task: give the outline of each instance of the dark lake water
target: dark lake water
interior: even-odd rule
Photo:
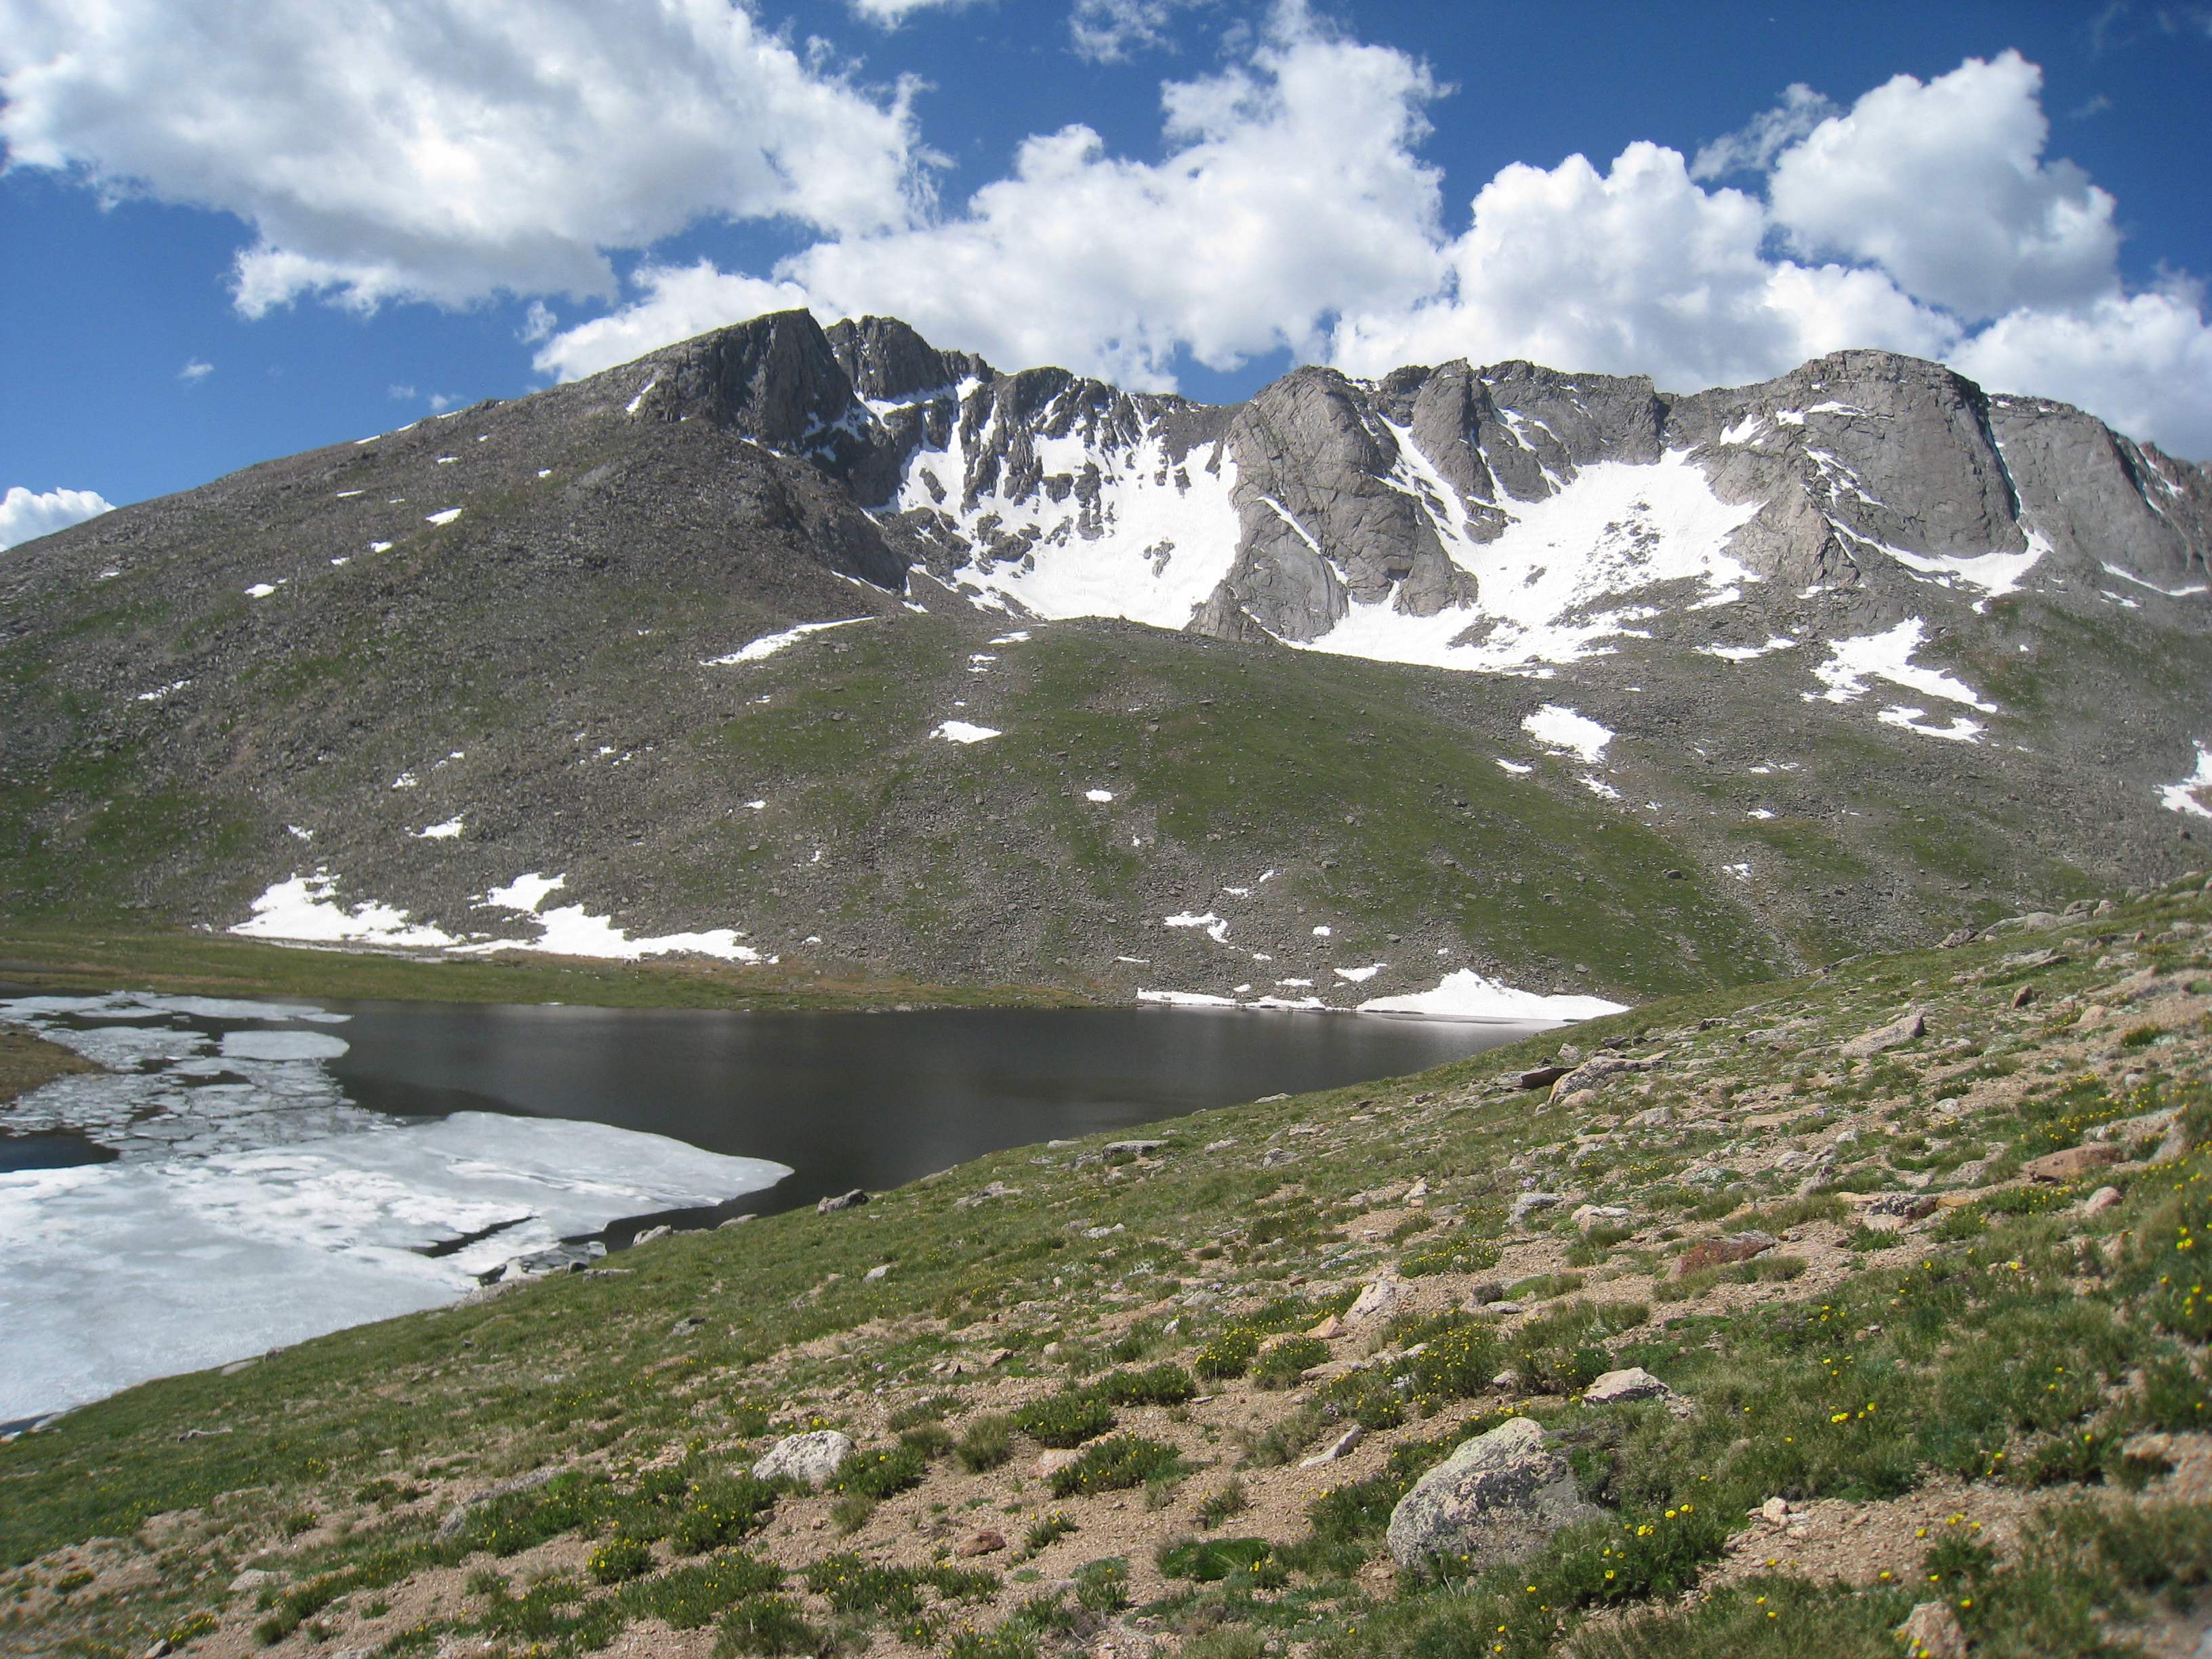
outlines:
[[[351,1046],[330,1068],[361,1106],[409,1116],[477,1109],[595,1121],[672,1137],[712,1152],[773,1159],[796,1171],[776,1187],[718,1210],[636,1218],[608,1230],[613,1243],[661,1219],[700,1224],[727,1213],[787,1210],[854,1188],[884,1190],[994,1150],[1124,1127],[1262,1096],[1335,1087],[1424,1070],[1528,1035],[1528,1026],[1336,1015],[1184,1009],[919,1011],[908,1013],[758,1013],[528,1006],[330,1002],[354,1017],[337,1030]]]

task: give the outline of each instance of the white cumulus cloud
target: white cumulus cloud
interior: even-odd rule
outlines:
[[[2122,432],[2150,437],[2191,459],[2212,459],[2212,330],[2205,323],[2201,289],[2191,284],[2177,283],[2133,296],[2106,295],[2080,309],[2020,310],[2003,317],[1951,354],[1954,366],[1991,391],[2048,397],[2089,409]]]
[[[362,308],[398,296],[459,303],[499,290],[609,295],[616,289],[604,248],[646,246],[702,217],[787,215],[838,235],[904,224],[924,198],[905,87],[878,97],[823,70],[726,0],[362,0],[343,6],[276,0],[244,8],[212,0],[7,0],[0,5],[0,130],[11,165],[74,171],[112,196],[142,195],[231,212],[259,233],[235,271],[237,304],[250,315],[308,293],[329,293]]]
[[[1928,84],[1903,74],[1861,97],[1849,112],[1825,118],[1775,158],[1769,191],[1775,221],[1803,252],[1837,253],[1882,266],[1912,295],[1972,320],[2000,315],[2023,305],[2069,305],[2093,301],[2118,289],[2113,200],[2071,161],[2043,160],[2049,125],[2040,106],[2041,70],[2013,51],[1988,62],[1972,59]]]
[[[1285,346],[1309,356],[1325,349],[1325,320],[1357,300],[1406,306],[1433,289],[1439,276],[1439,174],[1415,154],[1426,126],[1420,110],[1438,91],[1425,68],[1401,52],[1337,38],[1287,7],[1242,62],[1218,74],[1163,87],[1167,158],[1155,164],[1112,156],[1096,131],[1078,124],[1024,143],[1011,176],[982,186],[959,213],[913,228],[821,241],[777,268],[779,303],[810,303],[825,317],[875,313],[900,316],[934,340],[979,351],[1010,367],[1049,362],[1144,386],[1166,386],[1179,349],[1218,368]],[[621,361],[636,341],[658,344],[760,310],[744,278],[716,291],[710,268],[645,273],[643,296],[592,334],[573,330],[548,346],[539,365],[569,375]]]
[[[10,488],[0,500],[0,550],[46,535],[111,510],[111,504],[94,491],[59,489],[37,495],[21,486]]]
[[[1356,374],[1378,374],[1398,364],[1468,357],[1480,363],[1519,356],[1556,367],[1648,374],[1681,391],[1764,378],[1820,353],[1847,345],[1882,346],[1931,356],[1948,342],[1948,331],[1878,273],[1833,265],[1809,268],[1763,255],[1767,222],[1759,199],[1735,189],[1705,190],[1692,179],[1679,152],[1641,141],[1630,145],[1604,174],[1578,155],[1548,170],[1518,164],[1504,168],[1474,198],[1472,227],[1446,250],[1447,282],[1439,292],[1411,307],[1360,308],[1344,318],[1334,339],[1334,360]]]
[[[823,316],[894,313],[943,344],[981,351],[1007,368],[1050,362],[1146,388],[1170,388],[1179,353],[1224,369],[1279,348],[1366,375],[1413,362],[1523,358],[1575,370],[1645,374],[1679,391],[1762,380],[1837,348],[1880,347],[1951,362],[1994,388],[2063,398],[2188,455],[2212,454],[2212,351],[2197,292],[2185,279],[2130,295],[2118,276],[2112,200],[2070,162],[2048,158],[2039,70],[2012,52],[1925,82],[1899,76],[1844,107],[1805,85],[1687,161],[1671,148],[1633,142],[1603,168],[1577,154],[1548,168],[1513,164],[1480,186],[1457,234],[1445,223],[1439,173],[1422,158],[1426,106],[1443,91],[1413,56],[1353,41],[1285,3],[1220,73],[1163,85],[1164,159],[1129,160],[1080,125],[1029,139],[1011,171],[953,211],[878,232],[824,238],[759,277],[696,264],[643,267],[624,306],[545,342],[538,367],[570,378],[767,309],[809,305]],[[1094,57],[1159,43],[1175,0],[1084,0],[1070,26],[1098,31]]]

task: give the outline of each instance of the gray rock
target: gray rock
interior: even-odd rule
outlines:
[[[823,1430],[785,1437],[752,1465],[751,1474],[763,1481],[787,1476],[819,1490],[856,1449],[851,1438],[838,1431]]]
[[[1462,1444],[1446,1461],[1422,1478],[1393,1510],[1387,1533],[1388,1547],[1401,1568],[1416,1570],[1438,1560],[1448,1562],[1455,1574],[1472,1574],[1493,1565],[1527,1559],[1560,1528],[1606,1513],[1581,1498],[1565,1455],[1547,1447],[1543,1429],[1529,1418],[1516,1418]]]
[[[1366,1432],[1363,1427],[1356,1424],[1347,1429],[1326,1448],[1317,1454],[1302,1460],[1300,1468],[1315,1468],[1341,1459],[1363,1442]]]
[[[1585,1389],[1583,1398],[1585,1404],[1598,1405],[1677,1398],[1674,1389],[1638,1366],[1604,1372]]]
[[[1344,1316],[1347,1322],[1358,1322],[1387,1315],[1395,1308],[1400,1299],[1400,1288],[1392,1281],[1382,1279],[1370,1283],[1363,1287]]]
[[[870,1196],[865,1190],[854,1189],[840,1196],[825,1196],[817,1201],[817,1213],[827,1214],[864,1206],[870,1201]]]
[[[1520,1194],[1514,1200],[1510,1216],[1510,1225],[1515,1228],[1522,1227],[1529,1215],[1539,1210],[1556,1206],[1563,1201],[1561,1194],[1542,1192],[1531,1191]]]
[[[1869,1057],[1916,1039],[1924,1034],[1926,1028],[1923,1017],[1916,1010],[1887,1024],[1867,1032],[1840,1045],[1838,1052],[1845,1056],[1857,1058]]]
[[[1164,1139],[1137,1139],[1121,1140],[1108,1143],[1100,1149],[1103,1153],[1109,1156],[1120,1153],[1126,1153],[1139,1157],[1148,1156],[1165,1147],[1168,1143]]]
[[[641,1231],[632,1237],[631,1245],[633,1249],[672,1236],[677,1231],[672,1225],[662,1224]],[[508,1271],[513,1273],[518,1264],[509,1263]]]

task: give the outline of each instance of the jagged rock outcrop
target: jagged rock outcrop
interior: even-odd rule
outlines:
[[[1750,638],[1790,627],[1796,596],[1813,588],[1840,596],[1835,616],[1855,625],[1893,623],[1919,607],[1930,586],[2007,587],[2033,578],[2066,592],[2116,577],[2154,598],[2192,598],[2212,560],[2212,485],[2203,472],[2048,400],[1991,396],[1942,366],[1878,350],[1838,351],[1759,385],[1671,397],[1642,378],[1571,374],[1524,362],[1405,368],[1370,384],[1309,366],[1227,408],[1135,392],[1050,368],[1003,374],[974,354],[940,350],[897,319],[867,317],[822,330],[807,313],[785,313],[717,331],[644,360],[640,402],[662,421],[703,417],[774,450],[805,458],[899,528],[933,573],[1052,613],[1053,564],[1122,557],[1136,579],[1124,615],[1225,638],[1320,641],[1363,606],[1413,618],[1465,614],[1459,645],[1480,645],[1506,616],[1529,623],[1508,591],[1559,574],[1485,552],[1595,467],[1687,462],[1718,502],[1747,508],[1690,572],[1679,556],[1685,529],[1645,501],[1577,530],[1588,545],[1559,547],[1557,560],[1593,566],[1571,604],[1586,613],[1638,596],[1671,613],[1726,589],[1730,569],[1759,583],[1735,629]]]

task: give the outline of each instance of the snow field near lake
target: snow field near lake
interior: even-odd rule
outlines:
[[[1592,996],[1539,994],[1517,989],[1485,977],[1471,969],[1460,969],[1446,975],[1431,992],[1371,1000],[1358,1006],[1361,1012],[1411,1014],[1431,1018],[1521,1022],[1548,1025],[1559,1025],[1626,1011],[1625,1006]]]
[[[781,959],[740,941],[744,936],[737,930],[724,928],[633,939],[608,916],[590,915],[580,903],[542,910],[544,897],[565,886],[566,874],[549,878],[533,872],[519,877],[506,887],[489,890],[482,902],[487,906],[531,916],[541,924],[541,936],[529,941],[488,941],[461,947],[465,952],[483,953],[503,950],[634,961],[650,956],[684,953],[704,955],[741,963],[774,965]]]
[[[227,929],[231,933],[247,937],[315,943],[356,943],[398,947],[450,947],[461,942],[435,926],[411,922],[406,911],[371,900],[349,906],[337,896],[339,878],[320,866],[310,875],[296,874],[270,886],[250,902],[250,918]]]
[[[697,954],[746,965],[776,965],[781,958],[745,943],[745,933],[728,927],[633,939],[609,916],[592,915],[580,903],[542,910],[543,899],[565,884],[565,877],[526,873],[505,886],[489,890],[480,905],[529,915],[540,925],[538,938],[500,940],[479,933],[459,938],[433,924],[413,922],[405,910],[371,899],[349,904],[337,896],[340,878],[324,868],[273,884],[251,902],[251,918],[228,929],[233,934],[282,941],[435,949],[459,954],[486,954],[508,950],[628,961],[673,954]]]
[[[789,1171],[781,1164],[704,1152],[665,1138],[594,1124],[470,1112],[409,1124],[352,1105],[326,1067],[347,1046],[331,1028],[349,1018],[307,1006],[120,994],[0,1001],[0,1016],[122,1070],[58,1079],[0,1109],[0,1125],[12,1131],[69,1129],[119,1153],[115,1162],[0,1176],[0,1421],[79,1405],[149,1378],[237,1360],[343,1327],[441,1304],[474,1287],[479,1275],[626,1216],[726,1200],[770,1186]],[[487,1237],[435,1257],[424,1252],[480,1231]]]
[[[1522,990],[1488,979],[1469,969],[1449,973],[1430,991],[1367,1000],[1351,1008],[1334,1007],[1316,994],[1296,999],[1270,995],[1248,1000],[1237,995],[1140,988],[1135,994],[1139,1002],[1170,1006],[1305,1011],[1406,1016],[1431,1018],[1522,1024],[1551,1028],[1626,1011],[1624,1006],[1599,997],[1565,994],[1551,994]],[[1389,965],[1380,963],[1360,968],[1333,969],[1338,978],[1364,983]],[[1276,981],[1280,989],[1309,989],[1313,982],[1301,978]]]

